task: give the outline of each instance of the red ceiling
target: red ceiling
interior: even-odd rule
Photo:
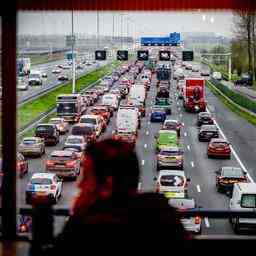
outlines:
[[[131,10],[148,11],[152,10],[159,11],[183,10],[202,9],[215,9],[224,10],[231,9],[256,10],[256,0],[17,0],[17,8],[20,10],[72,10],[70,9],[79,10]]]

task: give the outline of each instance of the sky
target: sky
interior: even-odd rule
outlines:
[[[167,35],[171,32],[214,32],[221,36],[232,37],[232,32],[233,14],[230,12],[207,12],[198,10],[193,12],[109,12],[99,12],[99,35],[113,35],[113,16],[114,18],[114,35],[121,35],[121,22],[124,37],[127,35],[127,20],[128,22],[128,35],[133,37],[146,36],[156,36]],[[47,12],[34,12],[19,12],[18,17],[18,34],[32,34],[36,35],[43,34],[71,34],[71,11]],[[96,34],[97,28],[97,12],[74,12],[74,33],[91,34],[89,35]]]

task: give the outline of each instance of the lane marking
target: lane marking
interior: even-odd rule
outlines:
[[[138,190],[141,190],[142,182],[139,182],[138,185]]]
[[[180,117],[182,117],[182,113],[180,113]]]
[[[148,121],[148,125],[150,125],[150,121]]]
[[[145,160],[142,160],[141,165],[142,163],[142,167],[145,163]]]
[[[194,163],[195,162],[191,161],[191,166],[194,167]]]
[[[148,132],[147,130],[146,135],[149,135],[149,131]]]
[[[196,187],[198,192],[200,193],[201,191],[200,186],[198,184]]]
[[[187,145],[187,148],[190,152],[190,145]]]
[[[147,148],[147,144],[146,145],[145,143],[144,148]]]
[[[238,155],[234,149],[232,145],[230,145],[231,151],[232,153],[235,157],[237,161],[241,167],[246,173],[247,171],[247,175],[250,181],[250,182],[254,182],[248,171],[242,162]],[[227,140],[227,139],[224,133],[217,122],[215,118],[214,121],[214,122],[217,127],[218,128],[220,132],[222,137],[226,140]],[[210,112],[208,108],[207,106],[206,110],[209,114]]]
[[[187,133],[185,131],[184,134],[185,138],[187,135]]]
[[[205,222],[205,226],[208,228],[210,228],[210,225],[208,217],[205,217],[204,220]]]

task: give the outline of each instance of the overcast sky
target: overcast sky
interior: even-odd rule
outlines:
[[[129,24],[128,29],[129,36],[135,36],[166,35],[172,32],[214,32],[220,35],[231,37],[232,35],[232,13],[228,12],[207,12],[198,10],[194,12],[99,12],[99,31],[101,35],[112,35],[113,27],[113,15],[114,17],[114,27],[115,35],[120,35],[121,31],[121,18],[123,21],[123,31],[124,35],[127,35],[127,19]],[[18,15],[18,34],[67,34],[71,33],[71,11],[62,12],[20,12]],[[74,33],[96,34],[97,17],[96,12],[74,12]],[[122,18],[121,17],[120,13],[124,14]]]

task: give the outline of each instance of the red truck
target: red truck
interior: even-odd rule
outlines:
[[[205,79],[199,78],[189,78],[185,79],[184,95],[183,100],[183,105],[186,111],[195,112],[204,112],[206,109],[205,89]]]

